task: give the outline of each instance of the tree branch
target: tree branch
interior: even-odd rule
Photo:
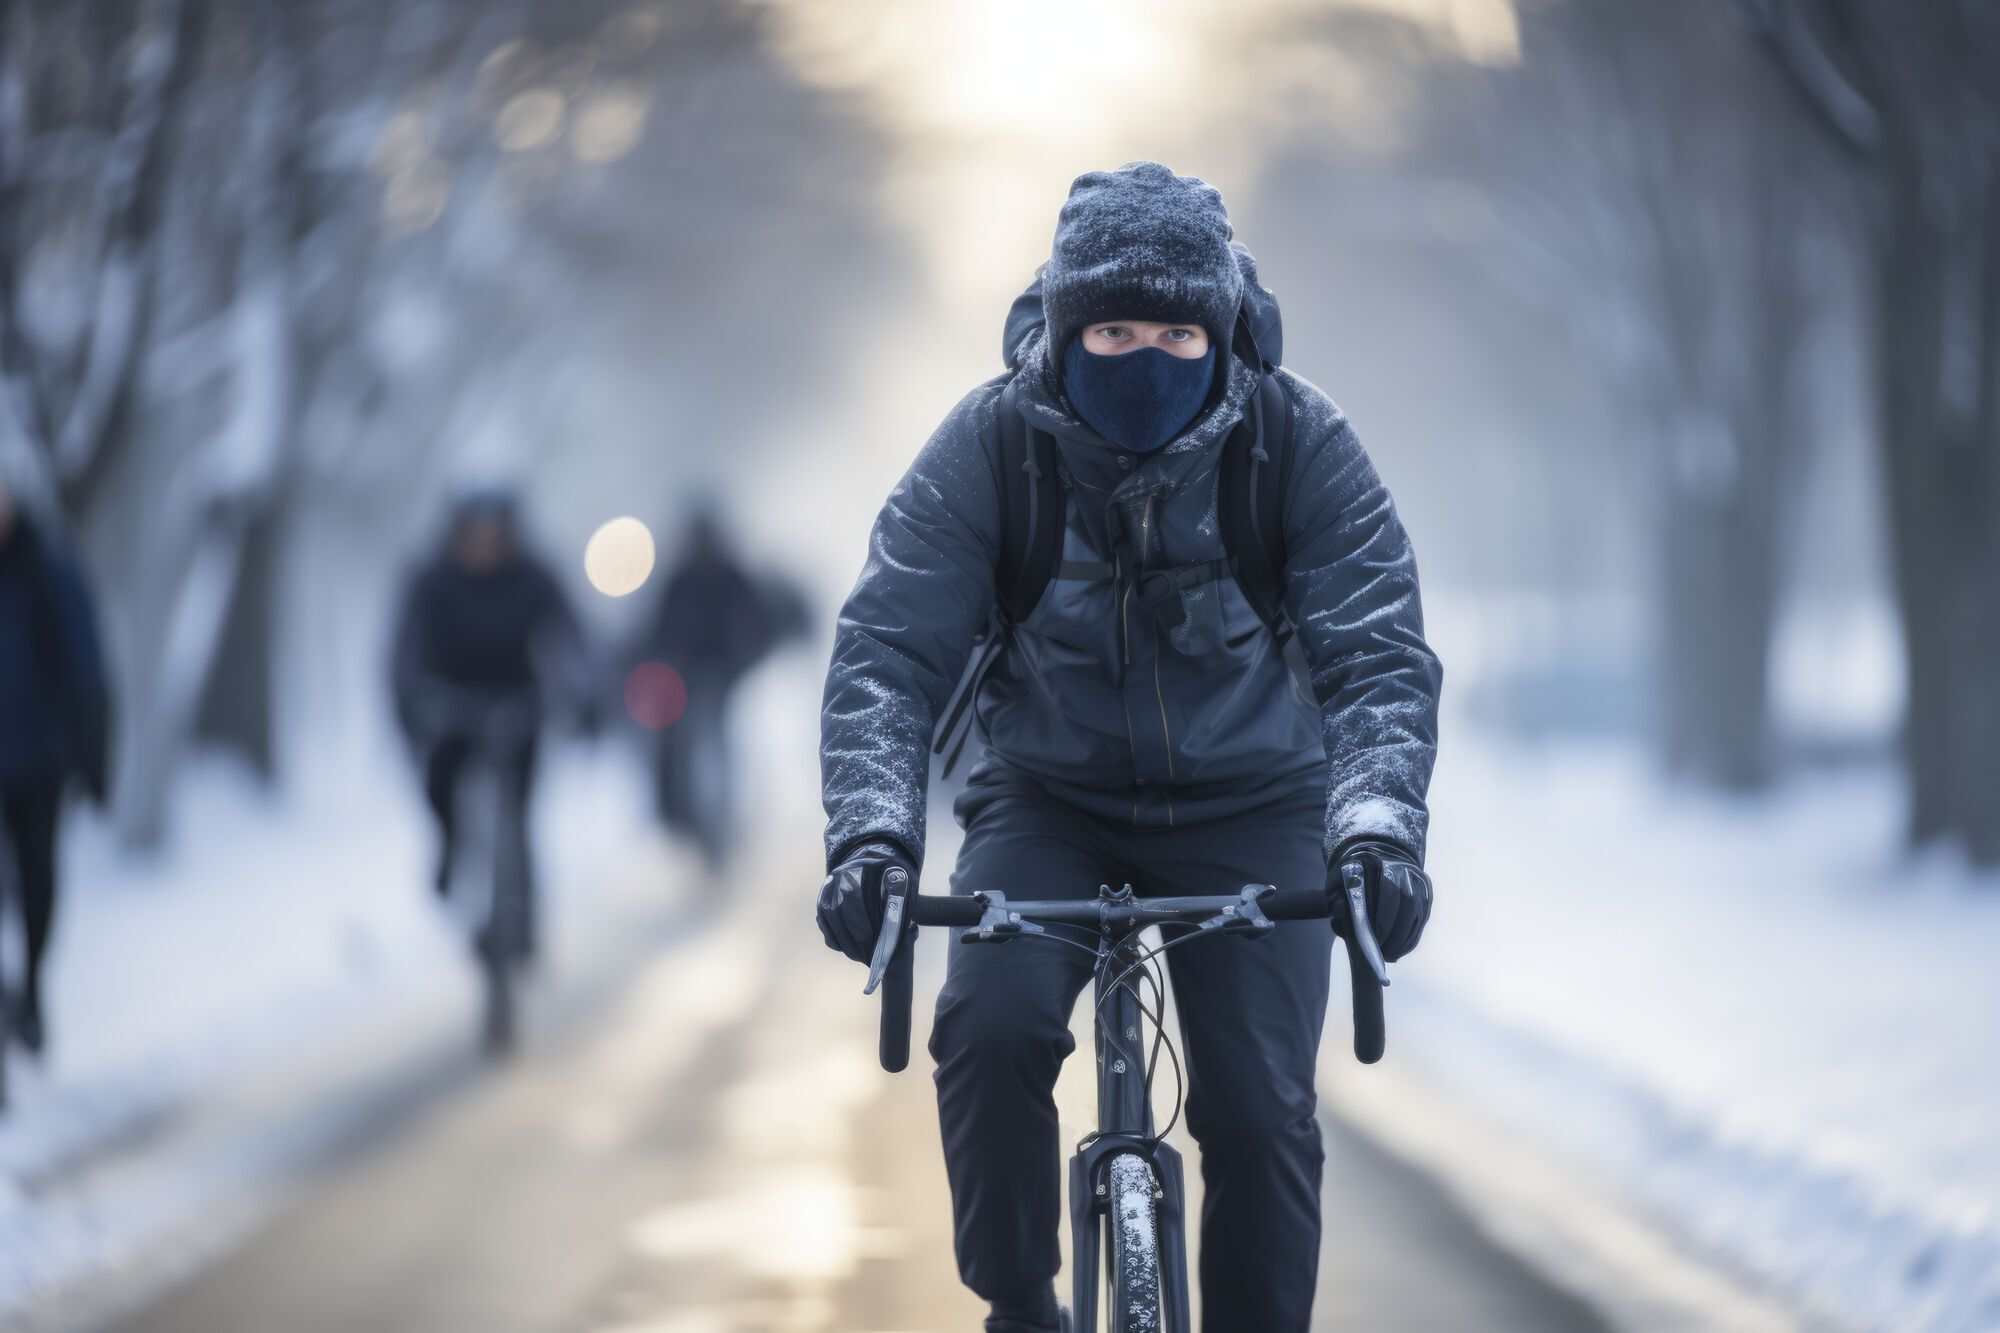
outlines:
[[[1872,154],[1882,141],[1882,113],[1831,57],[1804,8],[1811,0],[1740,0],[1739,12],[1779,64],[1817,118],[1843,148],[1863,157]]]

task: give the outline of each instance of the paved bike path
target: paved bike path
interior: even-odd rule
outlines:
[[[977,1328],[978,1308],[955,1282],[930,1085],[920,1068],[892,1080],[873,1066],[872,1008],[810,938],[769,948],[778,920],[754,910],[655,963],[595,1025],[557,1047],[535,1049],[513,1069],[415,1112],[302,1181],[295,1204],[242,1249],[117,1326],[137,1333],[474,1329],[523,1333],[914,1333]],[[1605,1326],[1591,1310],[1488,1241],[1434,1184],[1333,1122],[1328,1125],[1327,1228],[1319,1328],[1590,1330]],[[1063,1089],[1065,1107],[1088,1105],[1076,1061]]]

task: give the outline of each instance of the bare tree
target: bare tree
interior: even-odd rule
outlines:
[[[866,248],[852,128],[834,120],[761,45],[756,16],[723,0],[660,7],[595,0],[0,0],[0,443],[79,533],[105,583],[123,695],[118,820],[132,843],[163,836],[179,760],[196,744],[226,745],[269,775],[278,765],[283,651],[330,592],[365,617],[468,436],[495,423],[520,440],[559,441],[595,404],[562,388],[613,356],[623,424],[671,403],[671,431],[749,451],[789,396],[748,392],[769,370],[739,352],[745,337],[805,375],[829,358],[798,312],[801,294],[851,290],[869,270],[828,261],[829,243],[849,260]],[[626,456],[660,482],[674,454],[634,428]]]
[[[517,6],[397,5],[348,0],[301,6],[286,0],[209,0],[192,26],[194,77],[181,99],[170,147],[174,188],[160,207],[155,278],[158,336],[151,348],[147,420],[131,428],[147,455],[127,470],[114,510],[82,517],[129,530],[126,625],[134,671],[121,820],[129,839],[146,844],[161,836],[176,758],[196,734],[232,747],[268,775],[275,763],[276,596],[283,581],[285,512],[294,499],[309,424],[325,420],[325,396],[355,396],[348,420],[396,401],[357,326],[387,269],[438,306],[460,266],[414,263],[413,251],[441,245],[470,210],[452,207],[440,179],[452,170],[472,175],[492,150],[469,90],[481,58],[521,16]],[[381,144],[404,115],[416,122],[410,159],[379,171]],[[443,375],[427,385],[428,397],[449,402],[455,384]],[[422,114],[409,110],[413,89],[436,89]]]
[[[0,78],[0,419],[40,493],[82,527],[98,529],[119,561],[127,720],[119,816],[128,838],[145,844],[160,837],[175,759],[196,731],[232,746],[268,772],[273,759],[273,599],[282,567],[280,533],[309,424],[329,420],[328,397],[345,397],[347,428],[397,401],[359,326],[384,283],[401,284],[437,308],[468,273],[449,253],[470,208],[450,208],[443,177],[475,178],[496,151],[473,86],[484,56],[521,22],[523,6],[272,0],[99,0],[96,4],[10,4]],[[415,151],[384,167],[381,148],[401,116]],[[442,371],[427,384],[426,400],[451,401],[455,378]],[[487,335],[506,328],[491,309],[465,303]]]
[[[1657,556],[1657,728],[1670,767],[1725,787],[1757,786],[1770,774],[1768,666],[1787,506],[1805,446],[1797,385],[1828,247],[1837,243],[1839,217],[1822,206],[1817,162],[1801,148],[1796,116],[1758,80],[1720,8],[1596,0],[1543,6],[1524,16],[1522,65],[1510,70],[1459,75],[1470,95],[1446,114],[1461,157],[1455,169],[1478,183],[1496,208],[1494,274],[1525,300],[1560,310],[1577,339],[1570,353],[1621,388],[1634,428]]]
[[[45,502],[83,506],[116,450],[115,435],[134,387],[152,319],[150,261],[164,188],[163,161],[173,112],[185,86],[189,20],[187,0],[84,0],[66,5],[11,1],[0,14],[0,443],[11,447]]]
[[[2000,864],[2000,489],[2000,10],[1959,0],[1914,6],[1882,0],[1756,0],[1743,6],[1793,88],[1846,159],[1867,211],[1866,284],[1872,298],[1877,432],[1888,486],[1897,596],[1904,632],[1907,697],[1904,743],[1912,787],[1910,834],[1915,843],[1956,837],[1978,864]]]

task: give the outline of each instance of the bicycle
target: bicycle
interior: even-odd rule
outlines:
[[[1184,1179],[1180,1156],[1164,1139],[1178,1121],[1184,1089],[1178,1058],[1164,1026],[1165,981],[1157,964],[1161,954],[1195,940],[1228,933],[1261,938],[1282,921],[1333,920],[1347,946],[1353,1003],[1355,1056],[1365,1064],[1379,1060],[1385,1047],[1383,992],[1389,978],[1368,922],[1364,886],[1353,870],[1344,876],[1345,901],[1335,906],[1320,889],[1289,890],[1249,883],[1235,895],[1148,898],[1103,884],[1093,899],[1010,902],[1000,891],[953,896],[911,894],[908,874],[893,868],[885,878],[883,920],[863,994],[883,991],[878,1057],[885,1071],[900,1072],[908,1064],[913,975],[913,939],[919,926],[962,926],[961,941],[987,946],[1041,940],[1094,953],[1094,1022],[1099,1126],[1079,1143],[1069,1170],[1073,1333],[1096,1333],[1100,1262],[1112,1333],[1188,1333],[1189,1311]],[[1161,1051],[1171,1058],[1177,1085],[1174,1113],[1164,1130],[1155,1131],[1151,1092]],[[1052,923],[1095,928],[1095,946],[1045,929]],[[1161,926],[1163,943],[1145,947],[1141,932]],[[1155,1029],[1149,1052],[1142,1033],[1147,1020]]]
[[[517,1040],[519,975],[532,954],[532,888],[526,825],[527,813],[519,755],[540,728],[540,702],[532,695],[508,696],[456,691],[429,701],[438,744],[455,737],[469,742],[469,750],[454,791],[458,847],[472,852],[458,859],[451,898],[468,934],[482,983],[481,1049],[495,1059],[511,1053]]]

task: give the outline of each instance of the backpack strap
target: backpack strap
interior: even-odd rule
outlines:
[[[1234,432],[1222,459],[1218,487],[1218,509],[1224,544],[1233,563],[1240,589],[1265,624],[1282,640],[1291,633],[1284,614],[1282,577],[1288,555],[1284,533],[1284,500],[1289,490],[1293,451],[1293,413],[1290,397],[1275,374],[1263,374],[1244,418]]]
[[[1002,523],[1001,547],[995,565],[996,603],[983,629],[974,638],[974,653],[948,704],[934,735],[933,753],[946,756],[944,774],[950,775],[976,723],[973,706],[987,673],[1002,652],[1012,628],[1031,613],[1055,577],[1091,577],[1061,560],[1066,521],[1064,488],[1056,464],[1056,446],[1050,434],[1031,428],[1018,409],[1011,387],[1001,394],[997,407]]]
[[[1003,393],[998,405],[1003,521],[1002,545],[996,569],[996,598],[1010,624],[1023,621],[1038,603],[1060,564],[1065,522],[1064,499],[1054,440],[1048,433],[1030,427],[1017,408],[1011,391]]]

